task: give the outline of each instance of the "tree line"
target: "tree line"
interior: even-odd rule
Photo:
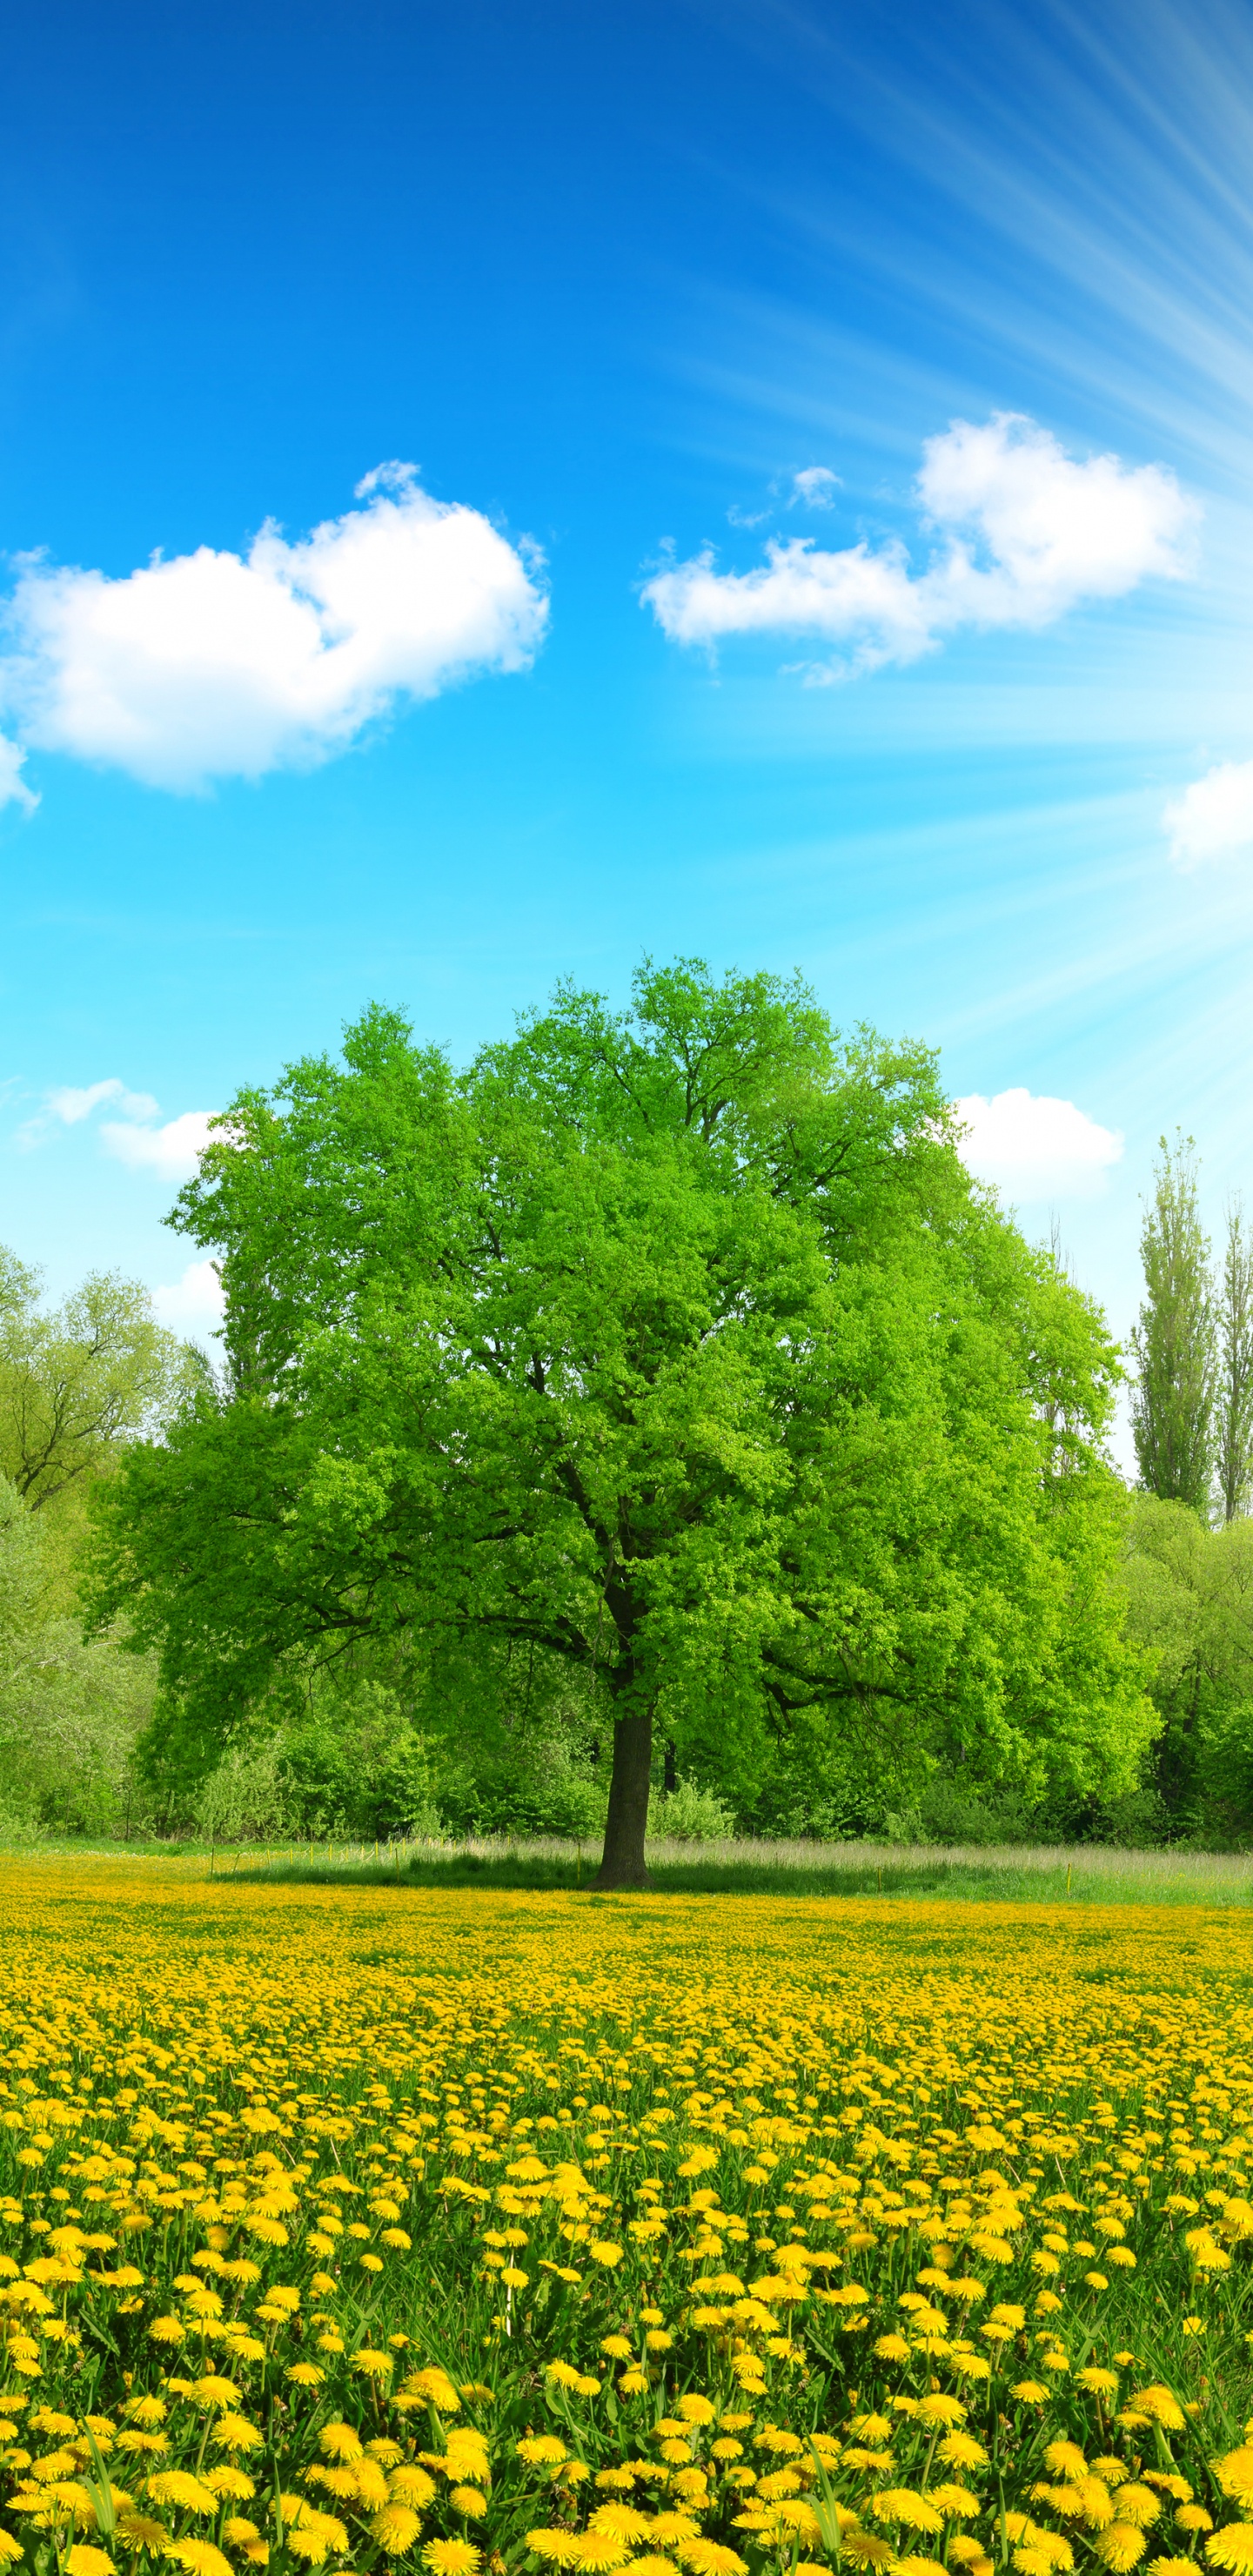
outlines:
[[[399,1013],[367,1010],[336,1057],[309,1057],[231,1103],[170,1221],[219,1263],[227,1304],[219,1364],[159,1334],[140,1292],[94,1281],[59,1317],[43,1319],[30,1277],[10,1264],[0,1395],[7,1516],[0,1526],[0,1724],[31,1812],[53,1821],[56,1757],[32,1677],[57,1621],[86,1661],[77,1706],[114,1709],[109,1793],[155,1817],[220,1830],[464,1824],[603,1833],[602,1884],[639,1881],[648,1818],[831,1835],[1236,1834],[1245,1829],[1219,1746],[1240,1732],[1240,1681],[1197,1680],[1233,1627],[1229,1584],[1215,1610],[1207,1547],[1249,1535],[1249,1245],[1242,1221],[1212,1277],[1188,1148],[1166,1153],[1145,1230],[1146,1298],[1135,1338],[1138,1496],[1130,1497],[1107,1448],[1123,1365],[1100,1310],[967,1171],[934,1054],[863,1028],[842,1036],[800,979],[728,975],[686,961],[639,970],[627,1011],[568,985],[463,1068],[419,1041]]]

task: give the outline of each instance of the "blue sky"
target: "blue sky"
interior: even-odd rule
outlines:
[[[1035,1232],[1055,1205],[1078,1271],[1125,1329],[1136,1299],[1139,1198],[1164,1127],[1196,1134],[1210,1215],[1253,1176],[1247,1119],[1253,844],[1253,24],[1223,7],[853,7],[574,5],[131,7],[113,18],[58,2],[10,17],[1,48],[10,137],[0,181],[0,523],[10,614],[0,645],[0,864],[5,872],[0,1232],[61,1291],[89,1267],[118,1265],[159,1289],[171,1320],[200,1321],[186,1248],[159,1223],[202,1117],[382,996],[461,1056],[567,972],[621,995],[641,950],[808,972],[831,1011],[939,1044],[954,1097],[996,1100],[980,1148]]]

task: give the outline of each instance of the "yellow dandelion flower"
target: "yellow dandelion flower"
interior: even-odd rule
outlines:
[[[156,2473],[148,2479],[146,2491],[152,2502],[174,2506],[177,2510],[212,2514],[216,2513],[218,2500],[212,2490],[203,2482],[188,2472],[174,2470]]]
[[[1227,2526],[1212,2534],[1204,2543],[1205,2556],[1213,2564],[1238,2576],[1253,2565],[1253,2525],[1239,2522]]]
[[[369,2527],[372,2535],[390,2555],[404,2555],[411,2549],[421,2530],[420,2515],[400,2502],[389,2502],[373,2514]]]
[[[928,2499],[945,2518],[967,2519],[977,2515],[981,2508],[980,2501],[971,2491],[953,2483],[944,2483],[927,2490]]]
[[[1179,2402],[1168,2388],[1158,2385],[1134,2393],[1130,2402],[1135,2408],[1168,2431],[1180,2431],[1184,2429],[1186,2420]]]
[[[1143,2532],[1133,2524],[1115,2521],[1098,2534],[1092,2545],[1096,2552],[1116,2576],[1128,2576],[1144,2554],[1145,2542]]]
[[[389,2498],[419,2510],[431,2504],[436,2492],[435,2482],[426,2469],[416,2464],[401,2462],[391,2472],[388,2479]]]
[[[1119,2484],[1117,2494],[1117,2510],[1119,2519],[1145,2528],[1160,2517],[1161,2499],[1147,2485],[1134,2481]]]
[[[219,2498],[229,2497],[242,2501],[250,2500],[256,2493],[255,2482],[243,2471],[233,2466],[223,2465],[204,2471],[203,2483],[210,2492]]]
[[[628,2541],[646,2538],[652,2530],[652,2519],[632,2506],[622,2503],[612,2502],[596,2508],[590,2519],[589,2529],[594,2532],[606,2533],[613,2537]]]
[[[1221,2491],[1246,2508],[1253,2507],[1253,2446],[1242,2446],[1221,2457],[1212,2465]]]
[[[196,2539],[185,2539],[169,2544],[166,2555],[187,2571],[189,2576],[232,2576],[229,2559],[209,2541]]]
[[[421,2553],[422,2561],[432,2576],[476,2576],[481,2564],[481,2552],[468,2541],[453,2539],[435,2539],[428,2543]]]
[[[104,2551],[89,2545],[73,2543],[66,2554],[64,2564],[69,2576],[114,2576],[113,2562]],[[14,2554],[21,2555],[20,2548]]]
[[[450,2502],[455,2510],[470,2519],[481,2518],[487,2511],[487,2498],[480,2488],[467,2484],[458,2484],[450,2490]]]
[[[578,2536],[567,2530],[538,2528],[528,2531],[525,2537],[527,2549],[546,2563],[562,2566],[573,2565]]]
[[[947,2466],[966,2469],[978,2468],[987,2464],[988,2454],[985,2448],[975,2437],[963,2430],[946,2436],[937,2446],[937,2457]]]
[[[927,2499],[906,2489],[884,2489],[874,2494],[870,2500],[871,2511],[877,2521],[898,2523],[909,2529],[936,2532],[942,2530],[943,2516]]]
[[[248,2451],[262,2446],[263,2437],[259,2429],[242,2416],[221,2415],[211,2427],[210,2439],[217,2446],[235,2451]]]
[[[593,2576],[604,2576],[625,2564],[630,2555],[629,2546],[625,2541],[609,2533],[590,2530],[579,2538],[574,2556],[570,2563],[593,2572]]]

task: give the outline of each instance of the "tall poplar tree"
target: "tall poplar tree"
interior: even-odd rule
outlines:
[[[1215,1407],[1217,1390],[1217,1336],[1209,1241],[1200,1219],[1195,1145],[1180,1133],[1173,1148],[1162,1136],[1153,1197],[1146,1209],[1141,1241],[1145,1294],[1131,1339],[1136,1366],[1131,1415],[1142,1486],[1164,1500],[1178,1500],[1207,1516],[1214,1468]]]
[[[1218,1291],[1217,1335],[1218,1349],[1216,1420],[1216,1479],[1224,1524],[1248,1513],[1253,1492],[1253,1230],[1245,1220],[1242,1202],[1237,1198],[1229,1203],[1222,1270]]]

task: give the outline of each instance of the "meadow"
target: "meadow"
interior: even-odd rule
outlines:
[[[982,1903],[877,1895],[644,1895],[209,1877],[204,1861],[5,1860],[0,1949],[0,2557],[47,2576],[423,2567],[435,2576],[556,2568],[699,2576],[836,2568],[935,2576],[1253,2568],[1253,1938],[1243,1906]]]

